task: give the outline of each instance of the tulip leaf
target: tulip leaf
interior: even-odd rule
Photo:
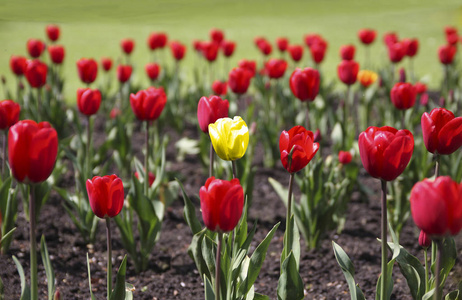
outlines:
[[[18,272],[20,276],[21,290],[21,296],[20,300],[31,300],[30,289],[29,285],[27,285],[25,278],[24,271],[22,266],[18,259],[14,256],[12,256],[14,262],[17,268]]]
[[[0,189],[0,214],[2,215],[3,219],[0,225],[0,231],[4,236],[0,235],[1,245],[4,254],[7,252],[11,243],[15,227],[14,226],[16,221],[17,215],[18,200],[16,196],[18,188],[11,189],[11,177],[9,177],[3,184]]]
[[[202,279],[205,275],[207,278],[211,278],[211,275],[206,263],[202,255],[202,242],[206,234],[207,229],[205,227],[203,230],[199,232],[194,235],[190,245],[188,248],[188,253],[195,263],[201,277]]]
[[[47,280],[48,290],[48,298],[49,300],[53,300],[55,288],[55,277],[54,272],[49,255],[44,235],[42,235],[40,245],[42,261],[44,265]]]
[[[126,293],[126,289],[125,285],[126,285],[125,281],[126,269],[127,256],[125,255],[122,261],[116,276],[116,283],[111,295],[110,299],[113,300],[121,300],[125,299]]]
[[[203,278],[204,280],[205,286],[204,291],[205,289],[205,300],[215,300],[215,296],[214,289],[210,281],[206,275],[205,274]]]
[[[202,256],[212,278],[216,277],[215,276],[215,270],[216,248],[215,243],[209,236],[205,235],[202,241],[201,250],[202,252]],[[227,262],[222,261],[222,268],[223,266],[225,270],[229,270],[227,269],[225,263]],[[223,244],[225,244],[224,241]]]
[[[89,287],[91,298],[91,300],[96,300],[96,298],[93,293],[92,291],[91,278],[90,264],[89,259],[88,252],[87,254],[87,269],[88,275]]]
[[[351,300],[365,300],[365,297],[362,291],[356,283],[354,279],[355,273],[354,265],[344,250],[336,243],[332,241],[333,248],[336,259],[338,263],[341,268],[347,282],[349,288]]]
[[[281,271],[281,275],[278,282],[277,292],[278,300],[300,300],[304,298],[304,289],[303,282],[298,271],[297,264],[292,251],[289,254],[282,264]]]
[[[253,300],[270,300],[270,298],[268,296],[257,293],[255,293]]]
[[[202,230],[202,226],[197,218],[195,208],[185,190],[183,185],[179,179],[176,179],[180,186],[185,204],[184,209],[184,217],[193,234],[195,235],[196,234]]]

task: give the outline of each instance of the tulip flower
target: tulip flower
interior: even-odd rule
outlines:
[[[110,71],[112,67],[112,63],[113,63],[111,58],[107,57],[103,57],[102,59],[101,57],[101,66],[102,66],[104,71],[106,72]]]
[[[231,57],[235,51],[236,43],[232,41],[223,41],[221,44],[221,48],[225,57]]]
[[[338,156],[339,162],[344,165],[348,164],[350,163],[352,159],[352,155],[351,152],[347,151],[339,151]]]
[[[272,79],[277,79],[281,78],[284,74],[286,69],[287,69],[287,63],[285,60],[281,59],[272,58],[266,62],[265,67],[266,74]]]
[[[310,68],[301,69],[297,67],[292,74],[289,81],[291,90],[294,95],[298,99],[303,102],[308,100],[309,101],[313,101],[316,97],[319,91],[320,81],[320,76],[318,70]]]
[[[161,69],[159,65],[155,63],[147,63],[145,66],[145,71],[149,78],[152,82],[156,80],[158,77],[160,73],[160,69]]]
[[[48,45],[48,50],[50,57],[51,61],[56,64],[61,64],[63,61],[65,53],[65,50],[63,46],[59,45],[50,45],[49,47]]]
[[[458,40],[458,33],[457,28],[451,26],[447,26],[446,28],[445,26],[445,31],[447,43],[454,46],[457,44]]]
[[[366,88],[368,87],[375,82],[378,78],[378,74],[372,71],[366,70],[361,70],[360,72],[359,70],[357,77],[361,85]]]
[[[60,29],[58,25],[53,25],[51,24],[46,26],[46,33],[50,41],[54,42],[58,40],[60,35]]]
[[[355,46],[353,45],[344,45],[340,47],[340,51],[339,51],[341,59],[343,60],[347,60],[349,61],[354,59],[355,53]]]
[[[287,132],[286,130],[282,132],[279,139],[279,148],[281,156],[281,161],[284,168],[290,173],[296,173],[305,167],[311,160],[319,149],[319,144],[314,142],[314,136],[312,132],[307,130],[302,126],[295,126]]]
[[[215,151],[220,158],[224,160],[233,161],[239,159],[245,154],[249,141],[249,133],[247,125],[241,117],[235,116],[233,119],[225,118],[218,119],[215,123],[209,125],[209,134]]]
[[[10,67],[12,71],[15,75],[20,76],[24,74],[27,66],[27,60],[25,57],[12,55],[10,59]]]
[[[209,62],[214,62],[218,56],[219,44],[218,44],[214,42],[202,42],[201,45],[201,52],[204,58]]]
[[[255,43],[257,47],[264,56],[266,56],[270,55],[272,51],[272,47],[270,43],[264,38],[257,38],[255,41]]]
[[[19,121],[20,107],[20,105],[11,100],[3,100],[1,101],[0,102],[0,130],[6,130],[8,129]]]
[[[215,80],[212,84],[212,89],[214,93],[215,94],[220,96],[221,95],[226,95],[227,93],[227,85],[228,85],[226,81],[224,82],[218,81],[220,80]]]
[[[423,248],[428,248],[431,244],[431,240],[426,233],[422,230],[421,229],[418,240],[419,246],[421,246]]]
[[[353,60],[344,60],[338,65],[337,72],[340,80],[347,85],[351,85],[355,83],[357,79],[357,75],[359,71],[359,64]]]
[[[448,65],[453,63],[453,60],[455,55],[457,51],[457,48],[451,45],[444,45],[440,47],[439,46],[438,53],[441,64]]]
[[[120,109],[116,107],[115,107],[111,109],[110,113],[110,117],[111,119],[115,119],[122,113]]]
[[[29,54],[32,58],[36,58],[40,57],[45,48],[46,47],[44,42],[40,40],[36,39],[29,39],[27,42],[27,49]]]
[[[211,28],[209,35],[210,35],[210,39],[217,44],[220,44],[224,39],[224,35],[223,31],[219,29],[213,28],[212,30]]]
[[[96,79],[98,68],[97,62],[93,59],[81,58],[81,59],[77,61],[77,66],[78,74],[82,82],[88,84],[92,83]]]
[[[396,42],[396,43],[388,45],[387,50],[388,48],[388,53],[390,61],[393,63],[398,63],[403,59],[406,54],[407,49],[405,47],[402,42]]]
[[[156,176],[151,172],[149,172],[148,177],[149,186],[151,187],[154,182],[156,178]],[[139,177],[139,173],[137,172],[134,173],[135,177],[139,180],[140,179]]]
[[[215,123],[218,119],[228,117],[229,105],[228,100],[224,100],[217,96],[211,96],[210,98],[204,97],[200,98],[198,105],[197,115],[200,128],[205,133],[209,133],[209,124]]]
[[[452,154],[462,146],[462,117],[458,117],[456,118],[452,112],[443,108],[434,108],[429,115],[426,111],[422,116],[421,121],[422,131],[424,143],[428,151],[435,154],[441,154],[445,155]]]
[[[427,91],[427,87],[426,84],[420,82],[416,82],[414,85],[417,95],[420,95],[426,92]]]
[[[304,36],[304,40],[307,47],[310,48],[316,43],[324,39],[318,34],[308,34]]]
[[[404,47],[406,50],[406,55],[410,57],[414,57],[417,54],[418,50],[419,44],[418,40],[414,38],[415,39],[413,39],[406,38],[402,40],[403,45],[404,43]]]
[[[250,84],[251,79],[252,77],[252,73],[248,69],[240,67],[236,68],[234,68],[230,71],[228,80],[228,84],[231,90],[235,93],[240,95],[246,93],[247,90]]]
[[[148,45],[151,51],[153,51],[159,48],[163,48],[166,46],[168,38],[166,34],[161,32],[157,33],[151,33],[148,39]]]
[[[317,64],[321,63],[323,61],[327,48],[328,45],[326,41],[322,40],[319,41],[314,43],[310,48],[311,55],[314,62]]]
[[[86,116],[90,116],[96,114],[100,106],[102,97],[100,91],[96,89],[84,88],[79,88],[77,91],[77,105],[80,112]]]
[[[298,62],[302,59],[303,53],[303,47],[300,45],[291,45],[289,46],[288,46],[287,50],[289,53],[291,57],[294,62]]]
[[[178,61],[182,60],[185,54],[186,50],[186,46],[176,41],[174,41],[170,43],[170,47],[172,54],[176,61]]]
[[[399,41],[398,35],[394,32],[388,32],[384,34],[383,38],[384,42],[387,47],[396,43]]]
[[[280,52],[284,52],[288,49],[289,43],[288,39],[285,37],[280,37],[276,39],[276,44]]]
[[[27,63],[25,71],[25,76],[27,80],[31,87],[36,88],[40,88],[44,86],[46,82],[48,69],[47,65],[39,60],[28,60]]]
[[[390,94],[391,100],[393,104],[397,109],[404,110],[408,109],[414,106],[416,99],[416,90],[414,86],[410,83],[406,83],[398,82],[392,87]]]
[[[132,72],[132,66],[130,65],[118,65],[117,68],[117,77],[120,83],[124,83],[128,81],[130,79]]]
[[[406,72],[404,68],[400,68],[399,71],[399,82],[401,83],[405,83],[406,81]]]
[[[243,59],[239,61],[238,66],[241,68],[247,69],[251,73],[251,77],[254,77],[256,73],[256,62],[254,61]]]
[[[122,50],[125,54],[130,55],[134,49],[135,43],[133,39],[122,39],[120,43]]]
[[[360,40],[364,45],[368,45],[373,43],[376,37],[377,32],[375,30],[371,29],[362,29],[358,31],[358,36]]]
[[[151,87],[147,89],[139,91],[135,94],[130,94],[130,104],[134,113],[138,119],[144,121],[148,120],[150,121],[158,119],[164,108],[167,100],[166,95],[162,87],[158,88]]]

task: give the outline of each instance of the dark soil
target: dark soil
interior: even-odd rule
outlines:
[[[302,249],[300,267],[300,272],[305,285],[306,299],[350,299],[347,284],[334,256],[331,244],[332,240],[341,245],[351,258],[356,268],[356,280],[368,299],[375,299],[375,287],[380,271],[380,244],[377,240],[380,234],[380,205],[378,197],[380,182],[361,172],[360,183],[371,187],[377,196],[364,200],[359,199],[359,193],[354,193],[349,207],[344,231],[340,235],[332,230],[317,250],[305,251],[305,241],[301,240]],[[45,234],[56,277],[56,284],[65,299],[90,299],[86,263],[86,253],[90,258],[92,286],[97,299],[104,299],[106,288],[106,239],[103,221],[99,225],[99,231],[95,245],[86,245],[62,206],[62,200],[57,194],[53,194],[43,208],[38,223],[37,238]],[[186,251],[193,236],[183,218],[183,202],[180,196],[168,210],[164,221],[160,239],[155,248],[148,271],[136,275],[129,261],[126,281],[135,286],[134,299],[204,299],[203,285],[194,263]],[[266,259],[255,285],[257,292],[269,295],[271,299],[277,299],[276,291],[279,274],[279,259],[282,248],[285,216],[285,207],[268,182],[268,177],[272,177],[287,185],[289,175],[278,165],[273,169],[264,168],[261,161],[255,160],[258,170],[255,179],[254,197],[249,217],[249,225],[257,218],[258,226],[253,245],[257,245],[277,222],[282,222],[270,245]],[[20,280],[11,255],[18,257],[29,279],[28,224],[20,206],[15,235],[9,253],[0,256],[0,275],[5,287],[5,296],[7,300],[20,298]],[[186,191],[191,196],[196,195],[206,179],[206,172],[196,157],[189,157],[181,163],[175,161],[174,141],[179,138],[175,132],[168,132],[172,137],[168,151],[169,171],[181,173]],[[422,259],[422,252],[417,243],[418,231],[411,219],[404,229],[400,238],[402,245],[412,253]],[[412,299],[405,281],[396,265],[393,274],[395,284],[392,299]],[[125,253],[120,242],[118,230],[114,230],[113,246],[114,274]],[[39,299],[46,299],[46,276],[39,256]],[[446,287],[453,289],[462,274],[461,263],[457,263]],[[139,155],[143,139],[143,132],[138,132],[133,144]],[[191,126],[183,135],[198,136],[195,126]],[[198,212],[199,204],[197,197],[192,197]],[[461,249],[462,243],[460,235],[456,242]],[[72,186],[72,182],[64,181],[63,185]]]

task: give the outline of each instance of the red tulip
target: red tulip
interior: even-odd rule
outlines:
[[[412,57],[416,55],[418,50],[419,44],[418,40],[414,38],[415,39],[413,39],[406,38],[402,40],[403,45],[404,43],[404,47],[406,50],[406,54],[407,56]]]
[[[140,120],[155,120],[159,117],[163,110],[165,106],[167,100],[166,95],[162,87],[158,88],[151,87],[147,89],[139,91],[135,94],[130,94],[130,102],[132,109],[136,116]]]
[[[77,91],[77,105],[80,112],[85,115],[90,116],[96,114],[99,109],[101,102],[102,97],[100,91],[96,89],[84,88],[79,88]]]
[[[149,172],[148,177],[149,183],[150,188],[154,182],[156,178],[154,174],[151,172]],[[140,173],[136,172],[134,174],[137,179],[139,180],[139,174]]]
[[[123,52],[129,55],[131,54],[134,48],[135,44],[134,40],[132,39],[122,39],[120,44]]]
[[[410,202],[412,216],[416,225],[430,237],[434,236],[439,237],[449,235],[457,235],[462,228],[462,184],[459,184],[447,176],[442,176],[432,180],[426,179],[414,185],[411,191]]]
[[[258,47],[262,54],[266,56],[270,55],[272,51],[272,47],[270,43],[265,39],[263,38],[259,39],[257,38],[256,42],[256,46]]]
[[[230,57],[234,53],[236,45],[236,43],[232,41],[223,41],[221,44],[221,48],[225,57]]]
[[[227,82],[222,82],[218,80],[215,80],[212,85],[212,89],[214,93],[214,94],[219,95],[226,95],[227,93]]]
[[[204,97],[200,98],[198,105],[197,115],[200,128],[204,133],[208,133],[208,125],[215,123],[217,119],[228,117],[229,108],[229,104],[228,100],[224,100],[217,96],[211,96],[210,98]]]
[[[313,137],[313,141],[316,142],[320,142],[322,139],[322,135],[319,129],[317,129],[314,133]]]
[[[3,130],[8,129],[19,121],[20,109],[21,111],[20,105],[11,100],[4,100],[0,101],[0,130]]]
[[[319,41],[314,43],[310,48],[311,55],[314,62],[317,64],[321,63],[323,61],[327,48],[328,45],[326,41],[322,40]]]
[[[447,154],[451,154],[457,150],[462,146],[462,117],[458,117],[456,118],[452,112],[443,108],[434,108],[429,115],[426,111],[422,116],[421,121],[423,139],[426,147],[429,152],[447,155]]]
[[[243,59],[241,61],[240,59],[238,66],[241,68],[248,69],[246,70],[250,71],[252,77],[254,77],[256,73],[256,62],[254,61]]]
[[[96,79],[98,68],[97,62],[93,59],[81,58],[81,59],[77,61],[77,67],[79,76],[82,82],[89,84],[93,82]]]
[[[339,162],[344,165],[348,164],[350,163],[352,159],[352,155],[351,152],[347,151],[339,151],[338,156]]]
[[[398,130],[392,127],[387,126],[381,127],[376,127],[372,126],[360,134],[358,141],[361,160],[364,167],[369,174],[373,177],[388,181],[394,180],[402,173],[410,161],[414,147],[414,141],[412,133],[406,129]]]
[[[113,63],[111,58],[107,57],[103,57],[102,59],[101,57],[101,64],[103,68],[104,71],[106,72],[110,71],[112,67],[112,63]]]
[[[212,30],[211,28],[209,35],[210,35],[210,39],[214,42],[218,44],[220,44],[224,39],[224,35],[223,31],[219,29],[213,28]]]
[[[205,225],[209,230],[222,233],[231,231],[236,227],[241,217],[244,204],[244,195],[242,186],[240,184],[239,179],[235,178],[230,181],[217,179],[214,177],[209,177],[206,182],[205,185],[200,188],[200,198],[202,215]]]
[[[414,106],[416,99],[416,95],[417,95],[415,87],[410,83],[406,83],[398,82],[392,87],[390,94],[391,100],[394,105],[397,109],[403,110],[408,109]]]
[[[324,39],[318,34],[308,34],[304,36],[305,43],[309,49],[310,48],[311,48],[314,44],[319,42],[320,41]]]
[[[289,43],[288,39],[285,37],[278,37],[276,41],[277,46],[280,52],[284,52],[288,49]]]
[[[160,73],[160,67],[158,64],[154,63],[147,63],[145,67],[146,74],[147,74],[150,79],[151,80],[153,81],[157,79]]]
[[[132,66],[130,65],[118,65],[117,68],[117,77],[119,81],[119,82],[123,83],[127,82],[130,78],[132,73]]]
[[[404,57],[406,54],[407,49],[405,47],[403,43],[399,42],[396,43],[388,45],[388,52],[389,58],[392,63],[397,63],[401,61]]]
[[[207,41],[201,43],[201,52],[204,58],[206,58],[207,61],[211,62],[215,61],[218,55],[219,46],[220,45],[214,42],[207,42]]]
[[[202,41],[198,40],[193,40],[193,47],[197,52],[201,52],[201,45]]]
[[[451,45],[444,45],[439,47],[438,52],[439,58],[441,63],[445,65],[453,64],[452,63],[457,50],[457,48]]]
[[[46,82],[48,69],[47,65],[39,60],[28,60],[25,72],[25,76],[27,80],[31,87],[36,88],[40,88],[44,86]]]
[[[302,126],[295,126],[287,132],[284,130],[281,134],[279,140],[279,148],[283,167],[290,173],[296,173],[305,167],[311,160],[319,149],[319,144],[314,142],[314,136],[312,132],[307,130]]]
[[[52,128],[48,122],[37,123],[31,120],[24,120],[17,123],[11,127],[9,131],[8,142],[9,164],[13,175],[17,181],[25,183],[39,183],[44,181],[49,177],[53,170],[56,160],[58,149],[58,138],[56,130]]]
[[[167,35],[164,33],[151,33],[148,39],[148,45],[151,50],[155,50],[159,48],[163,48],[166,46],[167,42]]]
[[[48,45],[48,50],[50,57],[51,61],[56,64],[61,64],[63,61],[65,53],[65,50],[63,46],[59,45],[50,45],[49,47]]]
[[[421,229],[418,240],[419,245],[423,248],[429,248],[427,247],[431,246],[432,241],[431,240],[426,233],[422,230]]]
[[[10,67],[14,74],[18,76],[20,76],[24,74],[27,66],[27,60],[25,57],[12,55],[10,59]]]
[[[458,41],[458,32],[456,28],[451,26],[447,26],[446,28],[445,26],[445,31],[447,43],[450,45],[456,46]]]
[[[351,85],[355,83],[357,79],[357,77],[359,70],[359,65],[356,61],[350,60],[343,60],[338,66],[337,70],[338,76],[341,81],[347,85]]]
[[[362,29],[358,32],[358,36],[361,42],[366,45],[373,43],[376,37],[376,31],[372,29]]]
[[[287,68],[287,63],[285,60],[281,59],[271,58],[270,60],[266,62],[265,67],[266,74],[270,77],[268,78],[276,79],[280,78],[284,75],[285,71]]]
[[[387,32],[383,37],[385,45],[388,47],[390,47],[390,45],[392,45],[396,43],[398,43],[399,40],[397,34],[394,32]]]
[[[60,34],[60,30],[59,26],[50,24],[46,26],[46,33],[49,39],[50,40],[54,42],[55,41],[59,39]]]
[[[353,60],[355,55],[355,46],[353,45],[344,45],[340,47],[340,56],[342,60]]]
[[[292,74],[289,81],[291,90],[295,97],[302,101],[313,101],[316,97],[319,91],[320,81],[320,77],[319,73],[316,69],[308,68],[303,69],[297,68]]]
[[[40,57],[42,53],[45,49],[45,43],[40,40],[36,39],[29,39],[27,42],[27,48],[28,52],[31,57],[36,58]]]
[[[176,41],[174,41],[170,43],[170,47],[173,57],[178,61],[182,60],[185,54],[186,50],[186,46]]]
[[[420,82],[416,82],[414,85],[414,86],[416,90],[417,95],[419,95],[425,93],[427,91],[427,87],[426,84]]]
[[[232,91],[237,94],[242,94],[246,93],[251,81],[252,75],[251,71],[245,68],[237,67],[239,68],[234,68],[230,71],[228,80],[228,84]]]
[[[120,109],[116,107],[115,106],[112,110],[111,108],[110,114],[110,118],[113,119],[117,118],[122,113]]]
[[[111,218],[117,216],[120,212],[124,203],[124,187],[121,179],[115,175],[107,175],[102,177],[96,176],[91,179],[88,179],[86,183],[86,187],[91,208],[95,215],[100,218]]]
[[[293,61],[298,62],[302,59],[303,53],[303,47],[300,45],[289,45],[287,49]]]

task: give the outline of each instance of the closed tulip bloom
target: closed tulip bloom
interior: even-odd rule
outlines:
[[[210,31],[209,36],[210,34],[210,39],[214,42],[218,44],[220,44],[224,39],[224,34],[222,30],[214,28],[213,27]]]
[[[58,138],[56,130],[52,128],[48,122],[37,123],[31,120],[24,120],[17,123],[10,128],[8,138],[8,142],[9,164],[13,175],[17,181],[24,183],[39,183],[44,181],[49,177],[53,170],[56,160],[58,149]]]
[[[246,69],[251,72],[251,77],[254,77],[256,73],[256,62],[254,61],[243,59],[239,61],[238,65],[241,69],[242,68]]]
[[[352,159],[352,155],[351,152],[347,151],[339,151],[338,156],[339,162],[344,165],[348,164],[350,163]]]
[[[230,88],[234,93],[238,94],[242,94],[246,93],[251,81],[252,75],[251,71],[245,68],[237,67],[239,68],[234,68],[230,71],[228,80],[228,84]]]
[[[359,65],[356,61],[350,60],[343,60],[338,66],[337,70],[338,76],[341,81],[347,85],[351,85],[355,83],[357,79],[357,77],[359,70]]]
[[[262,54],[266,56],[270,55],[272,51],[272,47],[270,43],[265,39],[261,39],[257,44],[257,46]]]
[[[118,65],[117,68],[117,77],[119,81],[119,82],[123,83],[127,82],[130,78],[132,73],[132,66],[130,65]]]
[[[307,130],[302,126],[295,126],[287,132],[286,130],[282,132],[279,139],[279,148],[283,167],[290,173],[294,173],[299,171],[305,167],[311,160],[319,149],[319,144],[314,142],[314,136],[312,132]]]
[[[292,74],[289,81],[291,90],[295,97],[302,101],[313,101],[316,97],[318,95],[320,83],[320,77],[319,73],[316,69],[308,68],[303,69],[297,68]]]
[[[366,45],[373,43],[376,37],[376,31],[372,29],[362,29],[358,31],[358,36],[361,42]]]
[[[445,31],[447,43],[454,46],[457,44],[458,40],[458,33],[457,28],[451,26],[447,26],[446,28],[445,26]]]
[[[241,117],[235,116],[233,119],[225,118],[218,119],[215,123],[209,125],[209,133],[213,147],[218,156],[224,160],[233,161],[240,158],[245,154],[249,141],[249,133],[247,125]]]
[[[453,60],[455,55],[457,51],[457,48],[451,45],[442,45],[444,46],[440,46],[438,50],[438,55],[441,63],[445,65],[448,65],[453,63]]]
[[[158,88],[151,87],[147,89],[139,91],[135,94],[130,94],[130,103],[133,111],[136,116],[139,120],[149,120],[149,121],[158,119],[164,108],[167,100],[166,95],[162,87]]]
[[[426,112],[422,115],[421,122],[422,131],[424,143],[428,151],[432,153],[445,154],[443,155],[451,154],[457,150],[462,146],[462,117],[458,117],[456,118],[452,112],[443,108],[435,108],[429,114]]]
[[[281,78],[284,74],[286,69],[287,69],[287,63],[285,60],[281,59],[271,58],[270,60],[266,62],[265,67],[266,73],[270,78],[275,79]]]
[[[160,73],[160,69],[161,69],[159,65],[155,63],[147,63],[145,66],[145,70],[147,75],[149,78],[149,79],[153,81],[157,79]]]
[[[210,98],[204,97],[201,98],[198,103],[197,115],[200,128],[205,133],[209,133],[209,124],[215,123],[218,119],[228,117],[229,108],[229,104],[228,100],[224,100],[217,96],[211,96]]]
[[[307,34],[306,36],[305,34],[304,40],[307,47],[310,48],[316,43],[324,39],[318,34]]]
[[[421,229],[418,240],[419,245],[423,248],[429,248],[427,247],[431,246],[432,241],[431,240],[426,233],[422,230]]]
[[[33,58],[39,58],[45,49],[45,43],[40,40],[36,39],[29,39],[27,42],[27,48],[29,55]]]
[[[47,65],[39,60],[28,60],[25,72],[25,76],[27,80],[31,87],[36,88],[40,88],[44,86],[46,82],[48,69]]]
[[[378,78],[378,74],[372,71],[366,70],[361,70],[360,72],[359,70],[357,77],[361,85],[367,88],[368,87],[372,84],[375,83]]]
[[[113,63],[111,58],[107,57],[103,57],[102,59],[101,57],[101,64],[103,68],[104,71],[106,72],[110,71],[112,67],[112,63]]]
[[[432,180],[426,179],[414,185],[411,191],[410,202],[412,216],[416,225],[430,237],[441,237],[449,235],[457,235],[462,228],[462,184],[457,183],[447,176],[442,176]]]
[[[215,61],[218,55],[219,46],[220,45],[214,42],[210,42],[206,41],[201,43],[201,52],[203,56],[207,61],[211,62]]]
[[[384,34],[383,38],[384,42],[387,47],[396,43],[398,43],[399,39],[397,34],[394,32],[388,32]]]
[[[176,41],[174,41],[170,43],[170,47],[173,57],[178,61],[182,60],[185,54],[186,50],[186,46]]]
[[[404,57],[406,54],[407,49],[405,47],[402,42],[396,42],[398,43],[391,44],[386,48],[388,48],[388,52],[389,58],[392,63],[397,63],[401,61]]]
[[[206,182],[205,185],[200,188],[200,198],[202,215],[205,225],[209,230],[221,233],[230,232],[236,227],[241,217],[244,204],[244,194],[242,186],[240,184],[239,179],[235,178],[230,181],[217,179],[214,177],[209,177]]]
[[[227,83],[226,81],[222,82],[218,80],[215,80],[212,85],[212,89],[214,93],[214,94],[219,95],[226,95],[227,93]]]
[[[289,53],[293,61],[298,62],[302,59],[303,55],[303,47],[300,45],[292,45],[288,46],[287,50]]]
[[[415,89],[416,89],[416,93],[419,95],[425,93],[427,91],[427,87],[426,84],[420,82],[416,82],[414,85]]]
[[[418,50],[419,44],[418,40],[414,38],[415,39],[413,39],[406,38],[402,40],[402,44],[403,42],[405,49],[406,47],[406,55],[410,57],[414,57],[417,54]]]
[[[148,46],[150,49],[151,50],[155,50],[159,48],[163,48],[166,46],[168,38],[166,34],[161,32],[157,33],[151,33],[148,39]]]
[[[65,54],[65,50],[63,46],[59,45],[50,45],[49,47],[48,45],[48,50],[50,57],[51,61],[56,64],[61,64],[63,61]]]
[[[410,161],[414,147],[414,141],[412,133],[408,130],[404,129],[400,130],[388,126],[380,127],[371,126],[365,131],[360,134],[358,141],[361,160],[364,167],[369,174],[373,177],[388,181],[394,180],[402,173]]]
[[[60,35],[60,30],[59,26],[51,24],[46,26],[46,33],[49,39],[49,40],[53,41],[53,42],[58,40]]]
[[[81,58],[76,62],[79,77],[81,81],[88,84],[92,83],[96,79],[98,68],[97,62],[93,59]]]
[[[289,43],[288,39],[285,37],[280,37],[276,39],[276,44],[280,52],[284,52],[288,49]]]
[[[232,41],[223,41],[221,44],[221,48],[225,57],[231,57],[235,51],[236,43]]]
[[[95,215],[100,218],[112,218],[118,215],[123,207],[124,199],[124,190],[122,180],[115,175],[107,175],[102,177],[96,176],[91,179],[88,179],[86,183],[86,187],[91,208]]]
[[[20,105],[17,103],[11,100],[4,100],[0,101],[0,130],[3,130],[8,129],[19,121],[20,110]]]
[[[406,83],[398,82],[392,87],[390,94],[391,100],[394,105],[397,109],[403,110],[408,109],[414,106],[416,99],[417,94],[414,86],[410,83]]]
[[[80,112],[85,115],[90,116],[96,114],[99,109],[101,102],[102,97],[100,91],[96,89],[84,88],[79,88],[77,91],[77,105]]]
[[[122,39],[120,43],[120,45],[122,49],[122,51],[128,55],[130,55],[134,49],[135,43],[133,39],[128,39]]]
[[[20,76],[24,74],[27,66],[27,60],[25,57],[12,55],[10,59],[10,67],[12,71],[15,75]]]
[[[318,64],[322,62],[324,58],[327,48],[327,42],[323,40],[320,40],[320,41],[313,44],[310,48],[311,55],[314,62]]]
[[[355,46],[353,45],[344,45],[340,47],[340,56],[342,60],[353,60],[355,55]]]
[[[151,172],[149,172],[148,176],[149,186],[153,186],[152,185],[154,182],[156,178],[156,176]],[[139,180],[139,174],[140,173],[136,172],[134,174],[137,179]]]

